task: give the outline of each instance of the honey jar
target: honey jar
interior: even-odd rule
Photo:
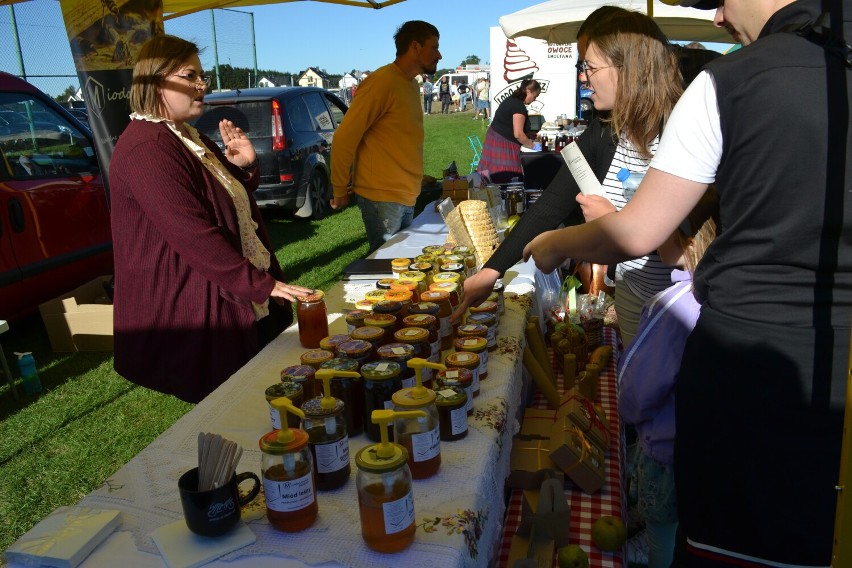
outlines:
[[[300,343],[303,347],[311,349],[318,348],[321,339],[329,335],[327,315],[323,292],[318,290],[305,296],[297,297],[297,307],[296,312]]]
[[[431,302],[437,304],[439,309],[437,313],[435,314],[439,321],[439,333],[441,337],[441,348],[444,350],[451,348],[453,339],[453,326],[450,322],[450,317],[452,314],[453,310],[449,300],[449,294],[444,291],[437,290],[424,292],[420,294],[421,302]]]
[[[488,358],[487,339],[480,337],[467,337],[463,338],[457,338],[454,343],[454,347],[457,352],[467,352],[476,354],[479,358],[478,375],[480,381],[487,379],[488,373],[487,366]]]
[[[337,346],[337,353],[339,357],[346,357],[356,360],[360,365],[374,359],[375,350],[370,342],[363,340],[355,339],[351,339],[342,343]]]
[[[337,355],[337,348],[340,344],[351,340],[350,336],[345,334],[335,334],[325,337],[320,340],[319,348]]]
[[[389,360],[380,360],[364,364],[361,368],[361,373],[364,384],[365,404],[365,431],[368,438],[374,441],[380,441],[379,426],[369,419],[374,410],[384,410],[393,408],[392,395],[403,387],[401,383],[400,374],[402,369],[399,363]],[[390,439],[393,439],[392,426],[391,424]]]
[[[496,350],[496,315],[492,313],[482,312],[476,313],[468,313],[466,320],[466,324],[478,324],[485,325],[488,329],[487,335],[488,349],[490,351]]]
[[[301,405],[303,398],[303,387],[301,383],[288,381],[276,383],[272,385],[265,390],[265,395],[269,409],[270,417],[273,429],[281,429],[281,419],[279,411],[271,404],[272,400],[283,397],[287,397],[294,406]],[[287,414],[289,428],[299,428],[300,418],[294,414]]]
[[[445,386],[436,391],[436,405],[439,417],[439,436],[442,441],[455,441],[463,438],[468,434],[467,403],[467,394],[463,388],[455,386]]]
[[[397,318],[393,314],[387,313],[373,313],[365,317],[365,325],[382,329],[383,335],[378,341],[378,345],[380,346],[393,341],[393,335],[397,329]]]
[[[357,371],[359,364],[356,360],[345,357],[337,357],[323,364],[317,372],[328,369],[336,372],[330,383],[331,387],[331,395],[344,403],[343,413],[349,435],[354,436],[363,432],[363,406],[364,402],[363,383]]]
[[[415,369],[415,386],[397,391],[392,398],[396,411],[422,410],[426,415],[413,418],[399,418],[394,420],[394,430],[396,442],[405,447],[408,453],[408,464],[414,479],[424,479],[436,474],[441,463],[439,421],[435,397],[435,392],[422,386],[422,368],[428,366],[441,370],[445,369],[444,365],[430,363],[421,357],[409,360],[409,365]]]
[[[344,415],[344,403],[331,395],[331,387],[330,382],[337,372],[329,369],[320,369],[316,375],[316,379],[322,382],[322,396],[307,401],[301,406],[304,414],[303,427],[309,438],[309,448],[311,452],[317,487],[320,490],[331,490],[341,487],[348,481],[351,471],[349,456],[349,442]]]
[[[480,391],[479,363],[480,359],[475,353],[465,352],[454,352],[446,356],[445,364],[448,369],[460,368],[471,371],[473,378],[472,386],[473,388],[472,393],[474,397],[478,396]]]
[[[347,334],[351,334],[354,329],[364,326],[364,316],[370,312],[368,311],[356,309],[348,312],[345,316],[345,320],[347,324]]]
[[[417,285],[415,282],[408,280],[400,280],[393,284],[392,284],[390,289],[393,291],[403,290],[407,291],[411,293],[411,303],[416,303],[420,300],[417,291]]]
[[[391,269],[394,275],[398,279],[401,274],[407,271],[411,260],[407,258],[396,258],[391,261]]]
[[[287,367],[280,372],[280,379],[283,383],[290,382],[299,384],[302,389],[302,397],[298,400],[294,401],[294,406],[302,402],[300,401],[315,397],[313,380],[316,368],[311,365],[302,364]],[[284,393],[279,396],[291,396],[288,394]],[[327,351],[319,350],[315,350],[324,353],[328,353]]]
[[[402,324],[406,327],[415,327],[427,330],[428,334],[429,350],[429,355],[424,358],[434,363],[439,363],[441,356],[441,349],[440,338],[438,330],[438,321],[436,317],[428,314],[419,313],[405,317]]]
[[[314,349],[304,352],[300,357],[300,363],[311,367],[318,370],[322,364],[334,358],[334,354],[326,350],[318,349]],[[312,395],[307,397],[309,398],[313,396]]]
[[[399,364],[401,369],[400,376],[400,381],[403,387],[409,387],[414,386],[414,382],[415,376],[414,369],[408,366],[408,361],[414,358],[415,351],[413,346],[405,343],[390,343],[380,347],[377,352],[379,360],[384,360],[393,361]]]
[[[374,352],[377,350],[384,338],[385,334],[385,330],[379,327],[365,325],[352,331],[351,335],[351,339],[356,340],[368,341],[373,347]]]
[[[469,416],[473,413],[473,374],[470,370],[461,368],[455,368],[437,372],[434,384],[435,389],[438,390],[447,386],[461,388],[467,393],[466,406],[466,411]]]

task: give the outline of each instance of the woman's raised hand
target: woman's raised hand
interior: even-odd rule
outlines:
[[[256,152],[252,143],[242,130],[229,120],[224,119],[219,122],[220,134],[225,147],[224,156],[233,164],[241,168],[245,168],[253,164],[256,159]]]

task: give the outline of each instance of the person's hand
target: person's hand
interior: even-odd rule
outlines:
[[[576,199],[581,208],[586,222],[592,221],[607,214],[615,212],[616,208],[610,201],[603,197],[595,195],[585,195],[578,193]]]
[[[250,140],[240,128],[234,125],[233,121],[222,119],[219,124],[221,138],[225,146],[224,156],[233,164],[239,167],[244,168],[249,166],[255,162],[256,158],[256,152]]]
[[[350,199],[350,192],[342,196],[335,196],[331,199],[330,204],[332,208],[336,210],[345,208],[349,205]]]
[[[563,263],[566,259],[556,252],[557,248],[554,241],[559,239],[559,230],[551,230],[543,233],[537,236],[525,246],[523,253],[523,260],[527,261],[532,257],[538,269],[547,274],[552,272]]]
[[[297,297],[302,297],[314,293],[315,290],[296,285],[287,284],[276,280],[274,287],[269,296],[278,303],[282,304],[284,299],[292,302],[296,301]]]
[[[450,321],[454,323],[462,318],[467,310],[471,306],[477,306],[488,297],[493,290],[494,285],[501,275],[495,270],[488,268],[484,268],[478,272],[465,280],[463,286],[464,294],[463,300],[452,314]]]

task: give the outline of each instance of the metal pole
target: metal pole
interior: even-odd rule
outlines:
[[[19,66],[19,74],[25,81],[27,78],[22,53],[17,27],[15,13],[14,5],[10,4],[9,7],[10,22]]]
[[[258,75],[258,71],[256,49],[255,29],[254,24],[254,13],[250,12],[251,33],[253,53],[253,58],[254,72],[255,82],[254,86],[257,87]]]
[[[834,532],[832,559],[832,567],[839,568],[851,565],[852,561],[852,538],[842,538],[844,530],[848,533],[852,525],[852,464],[850,464],[849,454],[852,449],[852,404],[852,346],[850,346],[850,359],[847,378],[846,398],[839,478],[837,489],[838,493]]]
[[[219,68],[218,53],[218,47],[216,35],[216,30],[214,10],[210,9],[212,32],[214,63],[214,68],[216,80],[216,86],[217,90],[221,90],[221,84]]]

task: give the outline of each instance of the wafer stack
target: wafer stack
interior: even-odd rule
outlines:
[[[466,231],[470,237],[480,266],[486,262],[496,249],[499,243],[498,237],[494,223],[488,210],[486,202],[479,200],[464,200],[457,207]]]

